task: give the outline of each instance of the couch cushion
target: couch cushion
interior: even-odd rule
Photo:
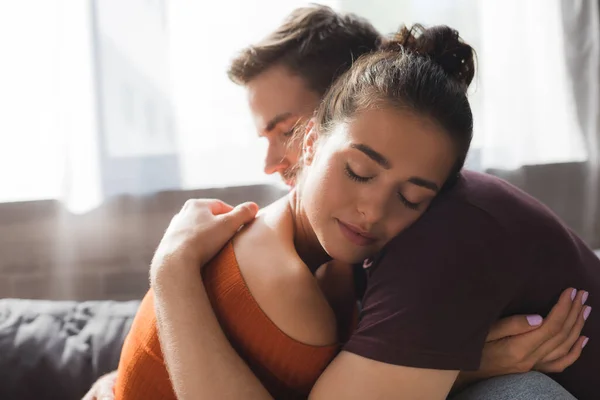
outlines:
[[[78,302],[0,299],[0,397],[4,399],[80,399],[100,375],[116,369],[119,359],[123,341],[129,330],[139,304],[137,301],[124,302],[101,301],[77,303]]]

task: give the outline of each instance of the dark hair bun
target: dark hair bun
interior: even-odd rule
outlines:
[[[437,64],[453,79],[464,85],[466,89],[470,84],[474,76],[474,51],[472,47],[464,42],[459,36],[459,32],[445,25],[434,26],[430,28],[424,28],[422,25],[416,24],[409,29],[404,25],[393,37],[382,44],[381,49],[385,51],[404,51],[429,58]]]

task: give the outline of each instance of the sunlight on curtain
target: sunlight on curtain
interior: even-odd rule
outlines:
[[[462,38],[477,50],[481,49],[479,10],[479,0],[402,0],[398,1],[374,0],[367,2],[360,0],[345,0],[341,9],[366,17],[384,34],[390,34],[395,32],[403,25],[410,26],[414,24],[421,24],[426,27],[436,25],[447,25],[457,30]],[[474,117],[474,135],[470,153],[466,163],[467,167],[478,170],[482,168],[480,158],[484,132],[481,127],[482,119],[481,115],[482,97],[479,72],[469,88],[469,99]]]
[[[96,143],[96,118],[94,106],[90,33],[88,3],[63,0],[48,1],[34,0],[0,2],[0,44],[2,63],[0,70],[0,106],[2,116],[0,120],[0,201],[19,201],[39,199],[62,198],[73,210],[86,209],[98,203],[99,197]],[[73,187],[78,187],[77,196],[69,196]]]
[[[496,168],[513,169],[526,165],[586,160],[586,153],[580,128],[577,122],[575,104],[566,67],[563,30],[560,4],[558,0],[507,0],[500,2],[481,2],[481,48],[479,55],[482,92],[481,128],[483,132],[483,165]]]
[[[22,200],[36,197],[38,192],[42,192],[51,197],[57,197],[59,193],[64,137],[56,135],[59,122],[59,105],[57,100],[59,67],[58,62],[59,32],[60,26],[59,9],[51,2],[22,2],[0,2],[0,47],[2,62],[0,77],[0,106],[2,110],[0,121],[0,201]],[[31,12],[33,6],[39,6],[36,13]]]
[[[258,138],[249,113],[244,90],[228,80],[226,73],[230,61],[238,51],[262,38],[276,28],[293,9],[310,4],[305,1],[291,0],[282,1],[272,0],[213,2],[208,9],[203,2],[174,0],[169,3],[168,17],[171,69],[178,138],[182,167],[183,186],[187,188],[245,185],[260,182],[279,183],[279,178],[265,176],[262,171],[266,143]],[[337,8],[338,1],[321,1],[320,3]]]
[[[0,110],[0,201],[19,201],[37,199],[62,199],[72,211],[83,212],[99,204],[107,196],[124,193],[138,194],[167,189],[184,189],[280,182],[277,177],[267,177],[261,172],[265,143],[256,137],[243,90],[229,81],[225,71],[236,52],[268,34],[295,8],[310,3],[297,0],[216,1],[207,6],[205,2],[189,0],[138,0],[127,2],[127,18],[123,17],[125,8],[108,7],[102,0],[100,50],[108,57],[96,65],[93,37],[92,0],[22,0],[0,2]],[[329,0],[320,3],[367,17],[383,33],[395,31],[402,23],[447,24],[459,30],[464,39],[477,49],[480,69],[470,93],[475,120],[474,152],[482,156],[477,165],[516,168],[528,164],[582,160],[586,157],[575,115],[566,66],[558,0],[503,1],[453,0],[410,0],[398,1]],[[175,175],[155,186],[161,173]],[[131,83],[142,82],[135,93],[128,90]],[[113,79],[99,86],[98,75]],[[164,137],[154,132],[158,121]],[[174,168],[164,171],[164,159]],[[97,86],[105,90],[104,97],[98,95]],[[134,94],[140,98],[134,111]],[[137,118],[135,127],[127,118]]]

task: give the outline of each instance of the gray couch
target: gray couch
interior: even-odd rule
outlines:
[[[123,302],[100,301],[96,302],[64,302],[6,299],[0,299],[0,399],[28,400],[59,399],[63,400],[80,399],[99,376],[116,369],[123,341],[130,327],[139,304],[137,301]],[[600,255],[600,249],[595,253]]]
[[[64,400],[81,399],[96,379],[103,374],[115,370],[118,364],[122,345],[140,303],[136,301],[124,302],[101,301],[93,302],[67,302],[32,300],[0,299],[0,399],[28,400],[57,399]]]

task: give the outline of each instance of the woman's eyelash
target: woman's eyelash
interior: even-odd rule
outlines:
[[[367,182],[372,178],[368,177],[365,177],[358,175],[354,172],[352,170],[348,164],[346,164],[345,168],[345,172],[348,177],[353,180],[359,182],[363,183]]]
[[[363,183],[367,182],[373,178],[369,177],[365,177],[358,175],[350,168],[349,164],[346,164],[345,168],[345,172],[348,177],[353,180],[359,182]],[[397,193],[399,198],[403,204],[403,205],[412,210],[418,210],[420,204],[409,202],[401,193]]]
[[[292,129],[283,133],[283,136],[286,137],[290,137],[294,134],[295,130],[295,128],[292,128]]]
[[[419,206],[419,204],[410,202],[400,193],[398,193],[398,196],[403,204],[408,208],[414,210],[418,210]]]

